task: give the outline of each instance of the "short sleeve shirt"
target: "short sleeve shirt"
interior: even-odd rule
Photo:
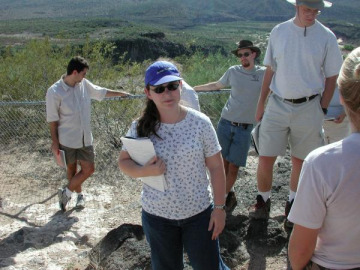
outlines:
[[[209,206],[212,201],[212,195],[210,182],[206,170],[205,159],[218,153],[221,149],[216,134],[215,130],[209,118],[201,112],[188,108],[186,117],[181,121],[175,124],[167,124],[161,123],[160,127],[157,132],[161,139],[153,135],[150,138],[154,145],[157,156],[165,162],[166,166],[165,178],[167,182],[168,188],[165,192],[158,191],[144,184],[142,192],[142,206],[145,211],[151,214],[170,219],[176,220],[188,218],[203,211]],[[137,137],[136,129],[137,121],[133,121],[132,125],[126,136]]]
[[[61,79],[51,86],[48,90],[46,96],[46,102],[47,122],[58,122],[58,133],[60,144],[70,148],[81,148],[85,146],[89,146],[93,144],[93,139],[91,131],[91,98],[99,101],[103,99],[107,93],[107,89],[96,85],[85,79],[84,79],[73,87],[68,86],[64,81],[62,77]]]
[[[316,245],[313,256],[311,260],[327,268],[334,269],[349,269],[360,267],[360,247],[359,243],[360,239],[360,208],[357,202],[360,192],[360,174],[359,170],[360,158],[360,133],[353,133],[348,137],[340,141],[319,148],[310,153],[305,159],[301,173],[297,192],[294,203],[289,215],[289,220],[304,227],[312,229],[320,229]]]
[[[194,89],[188,84],[183,80],[182,83],[181,100],[181,104],[187,107],[200,111],[200,106],[199,102],[198,95]]]
[[[229,68],[219,80],[222,85],[230,86],[231,89],[229,98],[222,111],[221,117],[229,121],[241,123],[253,124],[256,123],[255,116],[256,108],[261,89],[261,87],[265,70],[265,67],[256,66],[251,70],[246,70],[240,64]]]
[[[306,37],[304,34],[305,29],[296,25],[292,19],[273,27],[264,59],[264,66],[270,66],[275,73],[270,84],[270,89],[276,94],[282,98],[291,99],[295,99],[323,93],[325,78],[329,78],[338,74],[342,64],[342,56],[335,36],[332,31],[316,20],[312,26],[306,28]]]

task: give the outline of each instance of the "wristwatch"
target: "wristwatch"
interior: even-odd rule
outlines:
[[[328,110],[327,108],[322,108],[322,110],[325,116],[327,114]]]
[[[225,209],[225,204],[221,204],[223,205],[214,205],[214,209],[226,210]]]

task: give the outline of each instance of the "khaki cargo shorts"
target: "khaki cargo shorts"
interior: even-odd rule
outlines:
[[[93,146],[89,146],[76,149],[67,147],[62,145],[60,145],[60,149],[65,151],[65,156],[67,165],[68,164],[72,164],[79,160],[81,160],[89,162],[94,163],[94,161],[95,155]]]
[[[274,156],[285,155],[287,146],[290,145],[291,155],[302,160],[313,150],[325,144],[324,133],[322,127],[324,116],[320,103],[320,95],[309,101],[298,104],[294,104],[283,99],[272,93],[269,98],[263,118],[261,122],[259,141],[260,156]]]

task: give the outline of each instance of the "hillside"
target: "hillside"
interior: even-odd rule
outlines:
[[[185,0],[181,1],[165,0],[61,0],[54,1],[43,0],[3,0],[0,9],[0,54],[8,46],[22,46],[30,40],[49,37],[52,43],[60,47],[66,44],[78,45],[83,44],[87,41],[105,40],[115,43],[117,48],[113,58],[117,59],[127,52],[126,60],[142,61],[146,59],[155,59],[160,56],[172,57],[191,54],[197,50],[214,52],[219,50],[223,52],[229,52],[239,39],[251,39],[265,50],[268,34],[276,23],[289,19],[294,15],[294,7],[285,0],[255,0],[251,2],[243,0],[234,1],[226,0]],[[319,18],[323,23],[331,28],[337,36],[352,47],[360,45],[360,0],[333,0],[334,6],[323,11]]]
[[[293,15],[293,6],[284,0],[255,0],[250,2],[243,0],[234,1],[228,0],[185,0],[181,1],[167,0],[81,0],[59,0],[55,1],[43,0],[1,0],[2,4],[0,7],[0,20],[4,20],[38,18],[67,18],[102,17],[113,18],[151,23],[161,23],[175,27],[185,27],[202,23],[249,20],[260,21],[280,21]],[[327,19],[336,20],[340,18],[345,18],[349,22],[360,22],[360,1],[356,0],[333,0],[334,6],[330,9],[325,11],[321,16]]]

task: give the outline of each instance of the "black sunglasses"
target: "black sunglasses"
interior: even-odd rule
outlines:
[[[174,91],[178,89],[180,84],[178,83],[170,83],[166,86],[159,86],[151,90],[158,94],[160,94],[164,92],[166,88],[167,89],[170,91]]]
[[[247,57],[251,55],[251,53],[247,52],[243,53],[242,55],[242,53],[238,53],[238,57],[241,58],[243,56]]]

